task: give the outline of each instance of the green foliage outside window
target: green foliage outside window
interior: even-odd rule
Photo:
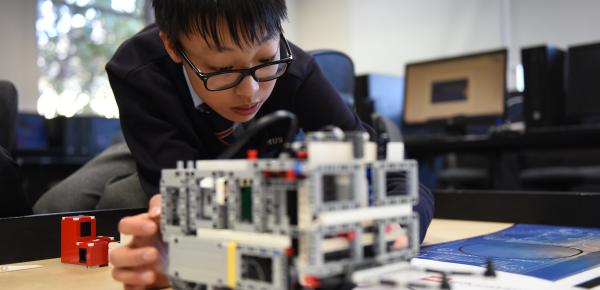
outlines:
[[[114,117],[118,116],[118,110],[104,69],[105,65],[121,43],[143,28],[147,23],[152,22],[151,4],[149,0],[38,0],[38,19],[36,24],[38,48],[39,49],[38,62],[40,73],[39,87],[41,96],[38,102],[38,111],[48,117],[59,115],[71,116],[76,114],[99,115]]]

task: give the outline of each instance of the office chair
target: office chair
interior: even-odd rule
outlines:
[[[527,190],[561,191],[582,192],[600,192],[600,150],[596,149],[583,149],[568,149],[548,151],[542,153],[532,152],[526,152],[521,155],[521,169],[518,176],[522,189]]]
[[[326,77],[341,95],[343,100],[350,108],[354,107],[355,78],[353,61],[350,57],[342,52],[322,49],[323,50],[315,50],[307,52],[312,55]]]
[[[32,211],[23,192],[22,183],[22,179],[19,166],[17,164],[10,156],[7,150],[0,146],[0,198],[3,200],[0,203],[0,218],[4,217],[21,216],[31,214]]]
[[[324,75],[332,84],[340,94],[345,104],[355,111],[355,95],[356,77],[354,71],[354,65],[352,60],[349,56],[342,52],[331,50],[322,49],[318,50],[308,51],[314,58]],[[391,121],[383,116],[372,111],[369,115],[369,120],[362,120],[367,124],[373,124],[373,128],[366,129],[374,129],[377,136],[385,138],[389,141],[402,141],[400,131],[396,125]]]
[[[18,96],[16,88],[10,81],[0,80],[0,145],[7,150],[10,155],[14,149],[15,143],[16,117],[18,105]]]
[[[493,186],[490,174],[490,170],[489,157],[485,155],[449,153],[443,156],[442,167],[437,177],[437,189],[485,189]]]
[[[23,191],[20,169],[16,162],[12,159],[11,154],[16,142],[15,137],[16,116],[18,100],[17,91],[13,84],[7,81],[0,81],[0,198],[3,202],[0,202],[0,217],[4,217],[26,215],[32,213]]]

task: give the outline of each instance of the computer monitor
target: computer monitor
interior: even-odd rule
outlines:
[[[364,74],[356,77],[356,97],[357,101],[355,103],[357,111],[362,120],[371,125],[370,121],[371,114],[375,112],[388,119],[397,126],[401,128],[401,120],[403,103],[404,87],[404,80],[401,76],[396,76],[380,74]]]
[[[88,156],[93,157],[111,145],[118,137],[121,133],[120,124],[118,119],[108,119],[103,117],[93,116],[76,116],[64,119],[63,136],[63,144],[64,154],[70,156]]]
[[[493,125],[504,116],[505,107],[507,49],[493,51],[408,64],[405,73],[405,89],[403,122],[405,127],[428,127],[453,126],[460,125],[465,126],[481,124],[486,125]]]
[[[592,44],[578,45],[569,47],[567,59],[567,96],[565,104],[565,112],[567,120],[571,123],[580,124],[592,123],[596,124],[600,123],[600,83],[599,79],[600,73],[600,43],[594,43]]]
[[[45,152],[49,149],[48,130],[46,120],[43,116],[32,113],[18,113],[16,121],[16,150],[20,153],[30,153],[37,152],[41,153]]]

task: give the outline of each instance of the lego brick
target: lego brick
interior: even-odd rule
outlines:
[[[188,281],[194,281],[201,284],[214,285],[220,287],[227,287],[228,277],[228,250],[226,241],[213,239],[209,240],[205,239],[201,239],[194,236],[172,236],[168,242],[169,252],[169,267],[167,273],[171,276]]]
[[[63,217],[61,220],[61,262],[68,263],[78,264],[79,253],[76,246],[76,242],[86,241],[90,241],[96,238],[96,219],[92,216],[73,216],[69,217]]]
[[[73,216],[71,217],[63,217],[61,220],[61,262],[65,263],[88,266],[104,266],[108,265],[108,244],[115,242],[114,237],[102,236],[96,236],[96,219],[92,216]]]
[[[84,265],[89,267],[98,266],[108,266],[108,241],[99,240],[96,242],[91,241],[87,242],[77,242],[76,246],[78,250],[78,262],[74,264]]]

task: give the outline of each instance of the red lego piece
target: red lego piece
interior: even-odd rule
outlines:
[[[308,275],[304,277],[303,281],[304,286],[311,289],[316,289],[320,287],[320,279],[317,277],[312,275]]]
[[[337,237],[341,237],[347,239],[348,241],[352,241],[356,239],[356,232],[353,230],[345,232],[344,232],[337,234]]]
[[[251,149],[247,150],[247,159],[250,160],[254,160],[258,159],[258,150],[254,149]]]
[[[297,177],[295,172],[292,170],[287,170],[285,174],[286,174],[286,180],[290,182],[291,182],[295,181]]]
[[[77,242],[76,246],[78,250],[78,264],[82,265],[91,266],[104,266],[108,265],[108,241],[98,241],[96,242],[90,241],[88,242]]]
[[[308,158],[308,152],[305,150],[299,150],[297,151],[296,152],[296,158],[298,159],[302,159],[304,160]]]
[[[101,266],[108,265],[108,244],[115,241],[113,237],[100,236],[96,236],[96,220],[94,216],[72,216],[70,217],[63,217],[61,221],[61,262],[79,265],[90,266]]]
[[[115,237],[103,236],[98,236],[92,241],[104,241],[108,243],[112,242],[116,242],[114,238]]]

